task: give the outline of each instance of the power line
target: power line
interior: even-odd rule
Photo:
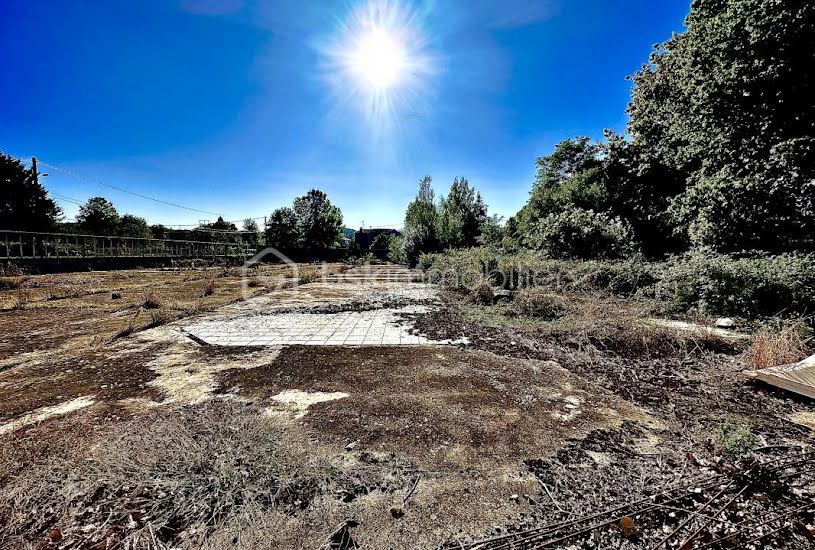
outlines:
[[[136,196],[145,199],[175,207],[196,212],[218,216],[220,215],[214,212],[206,211],[186,206],[128,190],[114,185],[103,182],[97,179],[81,175],[38,159],[41,164],[70,176],[99,185]]]
[[[76,205],[83,206],[84,204],[83,202],[73,198],[67,196],[61,195],[52,191],[49,191],[49,193],[58,199],[64,201],[76,204]]]

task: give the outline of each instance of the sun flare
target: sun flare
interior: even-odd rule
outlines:
[[[362,36],[355,46],[355,50],[350,57],[351,68],[365,83],[377,89],[387,89],[397,84],[402,76],[407,64],[406,53],[405,49],[392,34],[383,29],[375,28]]]
[[[393,126],[394,121],[404,120],[405,115],[426,110],[426,101],[432,96],[436,64],[425,30],[427,26],[422,15],[403,0],[368,0],[360,3],[347,14],[325,41],[317,45],[323,57],[322,74],[332,93],[337,111],[363,115],[370,125],[380,131]]]

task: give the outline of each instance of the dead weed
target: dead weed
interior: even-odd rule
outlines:
[[[797,325],[790,325],[777,330],[765,329],[758,333],[754,338],[746,354],[746,358],[752,369],[757,370],[788,364],[801,360],[808,355],[807,347],[802,335],[801,327]]]

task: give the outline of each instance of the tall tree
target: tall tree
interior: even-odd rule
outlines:
[[[239,235],[237,227],[234,223],[225,220],[220,215],[215,222],[202,224],[191,232],[191,238],[194,240],[209,242],[233,243],[239,241]]]
[[[432,178],[426,174],[420,181],[416,198],[408,205],[405,217],[403,237],[401,241],[403,248],[402,257],[413,266],[421,253],[438,251],[440,244],[436,228],[437,224],[437,213],[432,186]]]
[[[35,231],[50,231],[62,216],[62,211],[53,200],[49,199],[46,190],[35,178],[32,171],[25,168],[19,160],[0,152],[0,229]]]
[[[533,231],[538,221],[551,214],[559,213],[567,208],[598,209],[604,200],[604,191],[599,175],[602,162],[600,158],[600,145],[592,142],[589,137],[579,137],[559,142],[551,155],[539,157],[536,161],[536,178],[529,199],[517,216],[518,230],[522,239]]]
[[[117,229],[117,234],[122,236],[142,238],[152,238],[153,234],[145,219],[140,217],[129,214],[124,214],[119,221]]]
[[[629,112],[632,141],[660,163],[681,174],[684,190],[672,203],[672,214],[694,243],[730,250],[754,247],[773,250],[782,245],[815,236],[815,78],[815,48],[811,47],[815,30],[815,3],[757,0],[694,0],[686,22],[687,30],[661,45],[651,56],[649,64],[636,74]]]
[[[286,249],[299,248],[301,245],[301,239],[296,216],[294,212],[291,208],[285,207],[276,209],[269,218],[266,227],[266,238],[269,246],[280,249]]]
[[[260,230],[256,220],[250,218],[243,221],[243,241],[253,246],[257,246],[259,242],[260,238]]]
[[[157,239],[166,239],[168,234],[168,228],[161,224],[155,224],[149,227],[152,234],[152,238]]]
[[[94,197],[89,199],[84,205],[80,206],[79,212],[76,219],[80,229],[85,232],[100,235],[113,235],[117,234],[120,217],[115,207],[106,199],[102,197]]]
[[[332,205],[326,194],[320,190],[312,189],[303,196],[294,199],[293,209],[304,247],[310,249],[328,248],[336,242],[343,223],[342,213],[336,206]]]
[[[446,197],[441,198],[438,223],[438,231],[443,248],[458,248],[475,246],[482,226],[487,219],[487,208],[480,194],[470,186],[466,178],[455,178]]]

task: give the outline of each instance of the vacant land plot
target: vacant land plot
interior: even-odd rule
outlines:
[[[0,548],[318,548],[424,548],[647,547],[665,540],[673,547],[695,548],[730,536],[736,543],[808,548],[813,518],[812,433],[802,420],[813,412],[812,404],[748,381],[740,374],[751,362],[750,339],[655,320],[651,306],[595,294],[524,297],[498,304],[482,303],[413,280],[411,272],[391,266],[350,269],[337,265],[322,270],[333,275],[315,282],[316,268],[301,267],[299,287],[283,268],[265,267],[245,278],[237,270],[147,271],[75,274],[23,278],[0,294],[0,442]]]

